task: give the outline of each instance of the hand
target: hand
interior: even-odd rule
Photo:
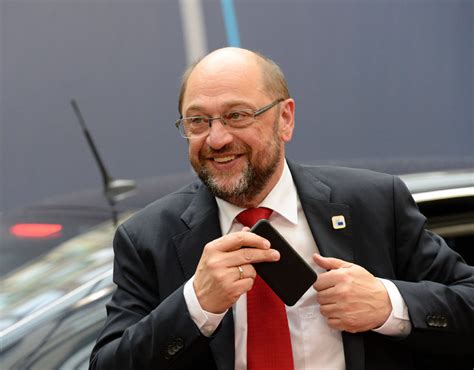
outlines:
[[[242,231],[229,234],[215,240],[206,245],[196,270],[193,287],[201,307],[206,311],[214,313],[222,313],[234,304],[240,296],[252,288],[256,272],[251,263],[278,261],[280,257],[279,252],[270,248],[269,241],[253,233],[248,232],[249,228],[243,228]],[[252,248],[240,248],[246,246]],[[242,271],[239,270],[239,265]]]
[[[317,299],[320,305],[321,314],[327,318],[328,325],[332,328],[353,333],[370,330],[381,326],[388,318],[392,310],[391,302],[384,285],[363,267],[335,258],[326,258],[314,253],[313,260],[321,267],[329,271],[319,275],[313,286],[317,292]]]

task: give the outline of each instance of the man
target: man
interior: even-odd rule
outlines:
[[[424,220],[401,181],[392,176],[365,171],[325,167],[304,167],[285,160],[285,145],[293,137],[295,105],[289,94],[283,74],[271,60],[245,49],[225,48],[211,53],[189,69],[184,75],[179,104],[181,118],[177,123],[183,136],[187,138],[190,162],[201,180],[155,202],[119,227],[114,244],[115,255],[114,276],[117,290],[107,307],[108,319],[91,356],[91,369],[213,369],[280,368],[311,369],[378,369],[455,368],[454,355],[468,366],[467,356],[473,352],[474,271],[437,236],[424,230]],[[272,309],[278,302],[257,311],[263,314],[256,324],[250,304],[258,281],[254,265],[263,262],[276,263],[280,256],[265,239],[250,232],[240,217],[242,211],[257,207],[270,209],[269,221],[319,274],[317,281],[293,307],[283,307],[283,319],[272,320]],[[278,359],[284,351],[286,359],[271,366],[273,360],[262,353],[255,364],[254,353],[281,336],[258,329],[259,320],[281,324],[288,340],[272,354]],[[261,342],[254,342],[254,336],[263,335]]]

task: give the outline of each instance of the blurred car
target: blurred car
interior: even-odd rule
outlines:
[[[110,217],[110,210],[98,192],[91,192],[75,198],[51,201],[24,211],[1,217],[2,256],[8,256],[2,267],[2,290],[0,294],[0,362],[2,369],[87,369],[90,353],[106,318],[105,305],[109,300],[115,288],[112,279],[113,252],[111,247],[115,226]],[[467,263],[474,265],[474,168],[465,170],[428,172],[401,176],[409,188],[421,211],[428,218],[427,227],[445,238],[450,247],[463,256]],[[173,176],[159,177],[139,184],[136,194],[118,205],[120,223],[143,206],[189,182],[195,177],[191,173]],[[32,225],[57,225],[40,227],[34,234]]]

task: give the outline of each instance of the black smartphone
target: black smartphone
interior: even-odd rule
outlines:
[[[277,230],[266,220],[262,219],[255,224],[250,231],[265,238],[271,243],[271,248],[280,251],[280,260],[276,262],[265,262],[252,264],[260,276],[280,298],[287,306],[293,306],[317,279],[317,274],[312,268],[291,246]]]

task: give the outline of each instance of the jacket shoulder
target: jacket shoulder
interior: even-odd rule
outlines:
[[[158,227],[158,219],[162,225],[163,221],[174,222],[179,221],[180,216],[189,205],[202,184],[199,180],[197,180],[175,191],[156,200],[137,212],[122,224],[127,230],[148,229],[148,227]]]
[[[309,193],[308,183],[320,189],[324,189],[329,196],[330,202],[342,203],[366,206],[368,204],[377,204],[384,206],[393,201],[395,192],[396,193],[408,198],[410,197],[409,192],[402,180],[396,176],[364,169],[328,166],[292,165],[292,171],[295,182],[305,189]]]
[[[302,165],[301,168],[310,173],[316,178],[332,188],[335,186],[350,189],[358,188],[373,185],[392,184],[396,176],[388,174],[365,169],[329,166],[318,166]]]

